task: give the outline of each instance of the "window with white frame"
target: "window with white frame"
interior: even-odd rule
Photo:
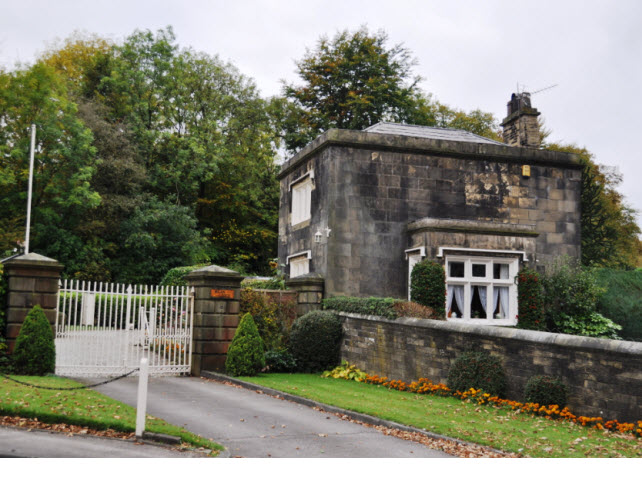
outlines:
[[[292,278],[303,275],[309,273],[309,269],[310,257],[309,252],[303,252],[305,253],[295,255],[288,259],[290,267],[290,278]]]
[[[471,256],[446,256],[447,314],[449,320],[459,319],[475,321],[474,323],[500,325],[516,325],[517,305],[517,287],[515,283],[515,278],[518,272],[518,258],[494,258]]]
[[[292,195],[292,202],[291,225],[295,225],[311,218],[311,203],[312,181],[313,175],[311,172],[302,179],[291,185]]]

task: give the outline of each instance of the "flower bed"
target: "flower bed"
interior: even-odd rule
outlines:
[[[508,407],[512,410],[524,413],[542,416],[548,419],[556,419],[569,421],[584,426],[592,427],[596,429],[631,434],[638,438],[642,438],[642,419],[634,423],[621,422],[614,420],[605,421],[602,417],[575,416],[567,407],[561,408],[557,405],[546,406],[535,403],[525,403],[504,399],[485,393],[481,390],[472,388],[463,392],[458,391],[454,392],[442,383],[435,384],[426,378],[421,378],[417,381],[409,383],[398,380],[390,380],[386,377],[380,377],[376,375],[366,375],[364,383],[379,385],[392,389],[420,394],[427,394],[443,396],[451,396],[482,405],[488,405],[500,407]]]

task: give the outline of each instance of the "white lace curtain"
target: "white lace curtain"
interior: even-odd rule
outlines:
[[[495,312],[499,303],[500,309],[499,313],[501,318],[507,318],[509,305],[509,287],[505,286],[498,286],[493,287],[492,300],[492,312]],[[463,315],[464,309],[464,285],[447,285],[447,312],[451,312],[453,301],[454,301],[458,309]],[[478,292],[485,315],[487,312],[487,287],[483,286],[475,286]]]
[[[447,312],[451,312],[453,298],[458,309],[463,315],[464,309],[464,286],[460,285],[447,285]]]
[[[509,294],[509,288],[502,286],[500,287],[494,287],[493,292],[493,311],[494,313],[497,309],[498,300],[500,304],[500,318],[506,318],[508,314]]]

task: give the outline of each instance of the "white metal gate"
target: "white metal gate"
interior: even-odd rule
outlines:
[[[71,281],[64,280],[59,290],[55,331],[56,375],[83,377],[123,375],[139,366],[141,358],[148,357],[150,375],[176,375],[190,372],[194,300],[193,288],[132,285]]]

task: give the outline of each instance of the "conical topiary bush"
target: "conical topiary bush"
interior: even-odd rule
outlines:
[[[42,308],[37,304],[30,311],[26,317],[16,340],[14,351],[12,355],[12,361],[16,373],[26,375],[45,375],[49,373],[53,373],[55,369],[55,346],[53,332],[50,324],[46,317]]]
[[[265,365],[265,347],[252,316],[248,313],[243,316],[227,353],[226,366],[227,373],[233,376],[252,376],[257,374]]]

